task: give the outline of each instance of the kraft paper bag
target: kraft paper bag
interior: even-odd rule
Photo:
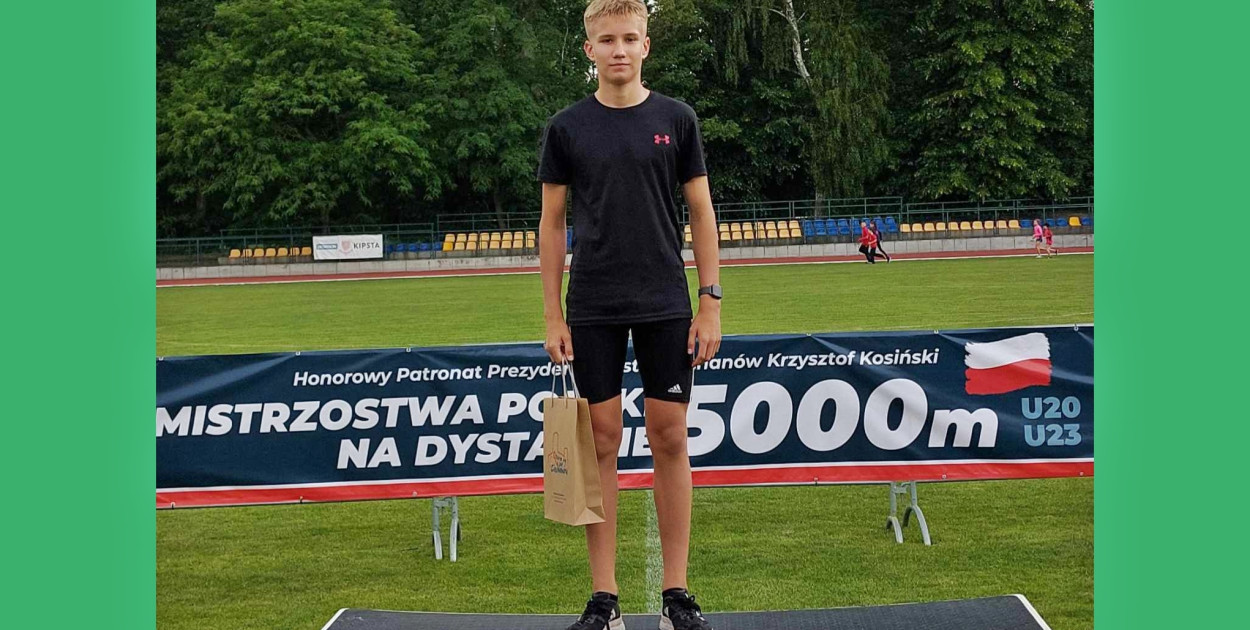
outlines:
[[[605,522],[602,500],[602,491],[593,438],[588,399],[569,396],[567,389],[564,397],[553,395],[544,401],[543,416],[544,464],[544,517],[550,520],[576,526]]]

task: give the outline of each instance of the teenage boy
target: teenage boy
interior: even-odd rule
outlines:
[[[538,176],[543,183],[539,246],[546,324],[546,349],[554,363],[570,362],[582,397],[587,397],[602,486],[605,522],[585,527],[593,591],[584,612],[569,630],[623,630],[616,577],[617,456],[622,436],[622,375],[628,340],[631,335],[644,389],[645,425],[654,465],[654,493],[663,561],[662,608],[659,627],[665,630],[711,630],[686,586],[693,486],[688,452],[686,414],[693,381],[693,368],[716,355],[721,341],[718,237],[697,118],[690,106],[643,87],[640,69],[650,50],[646,5],[640,0],[592,0],[583,15],[587,38],[582,47],[597,71],[598,90],[552,116],[544,133]],[[697,315],[693,315],[682,255],[683,233],[674,194],[679,185],[688,207],[699,282]],[[571,192],[575,241],[564,314],[560,305],[566,238],[565,203]]]

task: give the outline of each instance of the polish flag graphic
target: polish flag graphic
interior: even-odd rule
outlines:
[[[966,390],[967,394],[984,395],[999,394],[1035,386],[1050,385],[1052,368],[1049,342],[1045,334],[1034,332],[994,342],[966,344]]]

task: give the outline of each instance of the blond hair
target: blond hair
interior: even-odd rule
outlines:
[[[591,22],[601,17],[616,16],[631,16],[641,18],[645,27],[648,16],[648,9],[642,0],[590,0],[583,17],[585,29],[589,37]]]

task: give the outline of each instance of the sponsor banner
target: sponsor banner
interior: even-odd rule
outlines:
[[[382,234],[360,235],[313,236],[313,251],[315,260],[341,260],[382,258],[384,254]]]
[[[725,337],[718,357],[696,370],[687,417],[694,482],[701,486],[957,480],[1093,475],[1093,326],[978,330]],[[542,486],[542,404],[565,368],[550,363],[539,342],[497,345],[164,358],[157,361],[157,506],[168,507],[538,492]],[[622,489],[650,487],[652,462],[643,420],[645,404],[632,346],[622,369],[623,436],[618,455]]]

